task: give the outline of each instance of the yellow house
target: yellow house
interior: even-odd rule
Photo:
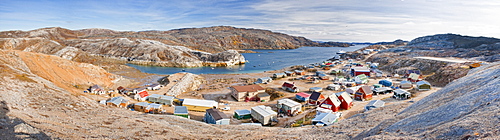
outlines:
[[[188,110],[195,111],[205,112],[208,109],[214,108],[218,108],[218,102],[217,102],[213,100],[209,100],[191,99],[184,99],[182,106],[186,106]]]

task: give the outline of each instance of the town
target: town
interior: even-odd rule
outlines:
[[[187,98],[182,91],[171,92],[163,89],[172,89],[185,84],[176,80],[166,85],[157,83],[137,88],[118,87],[110,90],[97,85],[92,86],[85,92],[109,98],[98,102],[104,105],[146,113],[162,115],[173,115],[217,125],[252,125],[282,127],[318,127],[330,125],[340,120],[359,113],[382,107],[393,102],[408,101],[413,102],[413,99],[420,99],[436,90],[430,83],[424,80],[428,75],[424,75],[418,70],[407,70],[401,74],[388,74],[377,69],[379,64],[349,58],[341,59],[340,54],[329,60],[318,63],[291,67],[287,70],[277,71],[266,77],[256,78],[255,83],[235,85],[228,87],[229,91],[224,93],[224,99],[203,99]],[[176,73],[176,77],[185,77],[188,73]],[[364,54],[376,53],[372,50],[363,50]]]

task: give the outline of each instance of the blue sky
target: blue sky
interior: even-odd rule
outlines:
[[[222,25],[249,28],[264,29],[297,36],[302,36],[313,40],[322,41],[368,42],[391,41],[398,39],[409,40],[422,36],[444,33],[453,33],[465,35],[493,37],[500,38],[500,1],[496,0],[257,0],[253,1],[241,0],[181,0],[177,1],[163,0],[81,0],[77,1],[57,0],[36,0],[31,1],[19,0],[9,0],[0,2],[0,30],[30,30],[47,27],[61,27],[70,29],[101,28],[123,31],[166,30],[182,28],[218,26]]]

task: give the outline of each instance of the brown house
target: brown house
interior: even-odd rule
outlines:
[[[259,100],[259,97],[257,95],[260,93],[265,93],[265,89],[262,87],[258,85],[248,85],[244,86],[232,86],[231,89],[231,95],[238,101],[254,101]]]
[[[367,86],[363,86],[360,88],[358,90],[355,94],[354,97],[356,100],[368,100],[372,99],[373,90],[372,92],[371,87],[366,85]]]

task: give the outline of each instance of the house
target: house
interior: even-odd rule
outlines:
[[[319,92],[312,92],[311,97],[310,95],[308,103],[312,105],[318,105],[322,102],[321,101],[325,99],[324,95],[323,95]]]
[[[251,113],[251,111],[246,109],[241,109],[243,110],[235,110],[234,113],[234,118],[239,119],[248,119],[252,118]]]
[[[340,110],[341,101],[339,100],[337,96],[333,95],[331,96],[330,96],[322,102],[319,106],[319,107],[332,110],[334,112],[336,112]]]
[[[147,100],[151,102],[165,105],[172,105],[175,98],[176,97],[163,95],[155,94],[150,94],[152,95],[148,96]]]
[[[149,95],[149,93],[145,90],[142,91],[134,95],[134,99],[140,101],[146,101],[146,99]]]
[[[341,89],[341,86],[337,84],[330,84],[326,87],[328,88],[326,89],[333,90],[337,91]]]
[[[134,106],[134,110],[137,111],[147,113],[155,113],[160,114],[158,113],[162,113],[165,111],[162,109],[162,105],[153,103],[143,102],[138,102],[140,103],[135,103]]]
[[[311,92],[322,92],[323,88],[321,87],[312,87],[308,90]]]
[[[121,96],[117,96],[119,97],[114,97],[107,101],[106,100],[106,105],[118,107],[126,107],[129,103],[130,102]]]
[[[273,81],[272,78],[268,77],[261,77],[263,78],[259,78],[256,80],[257,81],[253,83],[255,84],[265,84],[269,83]]]
[[[295,72],[287,71],[283,72],[288,76],[295,76],[297,74]]]
[[[297,92],[299,92],[299,88],[295,86],[294,82],[290,83],[286,82],[284,82],[282,86],[282,88],[283,90],[296,93]]]
[[[400,84],[400,88],[407,89],[409,89],[413,87],[413,84],[409,81],[401,81]]]
[[[342,85],[346,86],[347,87],[354,87],[358,85],[354,82],[351,82],[345,81],[341,83],[343,84]]]
[[[274,73],[272,77],[275,78],[284,78],[288,75],[285,73]]]
[[[268,93],[265,92],[257,94],[257,100],[261,102],[265,102],[270,101],[270,95]]]
[[[179,116],[184,117],[190,119],[190,117],[188,113],[187,107],[185,106],[175,106],[174,109],[174,114],[175,116]]]
[[[105,94],[105,92],[104,88],[100,87],[102,86],[96,85],[92,85],[94,86],[90,86],[88,90],[89,92],[95,94],[100,95]]]
[[[355,83],[358,84],[364,84],[368,83],[368,77],[364,74],[359,74],[361,75],[357,75],[354,79]]]
[[[353,105],[353,100],[350,95],[346,92],[341,92],[334,94],[337,96],[341,103],[340,106],[341,109],[345,109],[346,110],[350,109]]]
[[[259,105],[261,106],[256,106],[251,108],[251,114],[252,118],[259,122],[263,125],[268,125],[272,123],[273,121],[277,121],[277,113],[270,108],[272,107],[263,106],[265,105]]]
[[[360,88],[362,87],[360,86],[353,86],[355,87],[350,87],[345,90],[346,92],[352,95],[354,95],[359,89]]]
[[[328,80],[330,77],[327,75],[323,73],[319,74],[318,73],[318,77],[322,80]]]
[[[416,83],[416,87],[419,91],[426,90],[430,90],[431,88],[431,84],[429,82],[425,81],[420,81]]]
[[[127,88],[125,88],[121,86],[120,85],[117,89],[118,93],[123,94],[124,94],[123,91]]]
[[[378,87],[380,88],[375,88],[373,91],[373,92],[375,95],[384,94],[392,93],[393,91],[393,89],[389,87]]]
[[[305,75],[305,71],[298,70],[294,70],[295,74],[298,75]]]
[[[365,76],[370,76],[370,70],[368,68],[364,67],[352,67],[351,70],[351,75],[353,76],[357,76],[363,74],[367,75]]]
[[[393,85],[392,80],[388,79],[382,79],[384,80],[380,80],[378,83],[386,87],[391,87]]]
[[[186,106],[188,110],[195,111],[206,111],[208,109],[214,108],[218,108],[218,102],[217,102],[213,100],[209,100],[191,99],[184,99],[182,106]]]
[[[410,77],[408,76],[412,73],[418,74],[416,75],[421,75],[421,74],[420,70],[406,70],[405,73],[404,77]]]
[[[134,94],[137,94],[141,92],[146,91],[146,87],[140,87],[142,88],[137,88],[133,89]]]
[[[227,125],[229,125],[230,119],[227,115],[220,111],[214,108],[210,108],[212,109],[207,109],[203,119],[203,121],[209,124]]]
[[[302,92],[299,93],[297,93],[295,97],[296,99],[296,100],[304,102],[308,101],[310,96],[312,95]]]
[[[316,110],[316,116],[322,113],[333,113],[333,111],[332,110],[319,107],[317,107]]]
[[[243,101],[258,100],[257,95],[257,94],[261,93],[265,93],[265,89],[262,87],[258,85],[247,85],[243,86],[232,86],[231,89],[231,95],[238,101]]]
[[[415,73],[411,73],[408,77],[408,79],[407,80],[411,82],[417,82],[422,80],[422,76],[418,74]]]
[[[342,113],[321,113],[311,120],[313,125],[325,126],[333,124],[335,122],[337,122],[340,117],[340,114]]]
[[[284,113],[288,115],[289,116],[293,116],[293,115],[298,113],[302,111],[302,105],[299,103],[289,99],[285,98],[286,99],[281,99],[277,101],[277,106],[279,114],[280,113]]]
[[[323,71],[316,71],[315,74],[315,76],[320,76],[321,74],[325,74],[325,72]]]
[[[385,102],[381,100],[373,100],[369,102],[365,107],[365,111],[366,111],[376,108],[383,107],[385,104]]]
[[[372,92],[371,87],[366,85],[367,86],[364,86],[360,87],[358,91],[354,94],[354,99],[358,100],[362,100],[362,101],[366,100],[370,100],[372,98],[373,90]]]
[[[398,89],[394,90],[394,95],[393,97],[397,99],[407,99],[411,98],[411,93],[405,90],[401,89]]]
[[[159,84],[153,84],[146,87],[148,90],[158,90],[163,86]]]

